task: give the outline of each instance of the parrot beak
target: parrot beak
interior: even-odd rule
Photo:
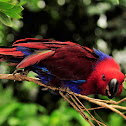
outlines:
[[[113,78],[108,84],[106,88],[106,94],[108,97],[108,98],[112,99],[116,94],[118,91],[119,83],[117,79],[115,78]]]

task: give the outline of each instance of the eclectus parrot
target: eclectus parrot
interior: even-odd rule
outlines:
[[[25,39],[20,39],[13,43],[13,48],[1,47],[0,48],[0,62],[5,61],[10,62],[10,65],[18,65],[16,66],[19,70],[19,68],[24,68],[34,72],[37,73],[40,80],[44,84],[57,87],[68,88],[72,91],[76,93],[84,95],[97,94],[105,95],[109,97],[110,98],[112,98],[121,94],[123,87],[123,83],[125,76],[120,70],[118,63],[116,63],[112,57],[104,53],[99,50],[94,49],[92,50],[84,46],[80,46],[80,45],[69,41],[65,42],[58,41],[47,39],[43,39],[27,38]]]

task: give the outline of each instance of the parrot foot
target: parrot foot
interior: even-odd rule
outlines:
[[[16,76],[14,75],[18,73],[24,76],[28,76],[27,75],[29,72],[28,68],[27,70],[23,69],[18,69],[13,72],[13,76]]]

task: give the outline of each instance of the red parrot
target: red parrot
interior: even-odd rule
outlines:
[[[75,43],[69,41],[65,42],[58,41],[47,39],[43,39],[28,38],[24,39],[20,39],[13,43],[13,48],[1,47],[0,50],[0,61],[6,61],[11,63],[11,65],[18,65],[16,66],[19,70],[19,68],[23,68],[28,69],[38,74],[38,78],[39,77],[41,82],[47,85],[66,88],[67,87],[72,91],[76,93],[84,95],[97,94],[105,95],[109,97],[110,98],[112,98],[121,94],[123,87],[123,83],[125,76],[120,70],[118,63],[116,63],[112,57],[104,53],[99,50],[94,49],[92,50],[88,48]]]

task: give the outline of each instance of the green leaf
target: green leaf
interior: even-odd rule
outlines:
[[[7,12],[8,11],[8,12],[19,13],[24,9],[22,6],[14,6],[14,7],[8,10],[7,10],[3,10]]]
[[[0,11],[7,15],[13,18],[19,19],[22,18],[19,14],[13,12],[5,11]]]
[[[5,25],[12,27],[12,22],[10,17],[5,14],[1,12],[0,13],[0,21]]]
[[[0,2],[0,10],[6,9],[4,10],[9,9],[10,9],[14,7],[14,5],[9,3],[4,2]]]
[[[105,124],[104,120],[99,116],[101,115],[97,115],[99,114],[94,110],[94,113],[98,120]]]

